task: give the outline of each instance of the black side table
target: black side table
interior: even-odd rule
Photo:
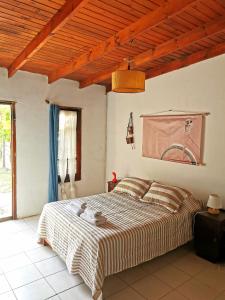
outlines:
[[[221,210],[219,215],[213,215],[206,212],[201,212],[196,214],[194,222],[194,242],[196,254],[210,261],[215,262],[225,259],[225,211]]]

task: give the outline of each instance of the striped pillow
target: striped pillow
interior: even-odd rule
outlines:
[[[119,182],[114,189],[113,192],[120,193],[124,193],[129,194],[129,195],[139,199],[143,197],[148,190],[151,184],[151,181],[133,177],[126,177]]]
[[[178,211],[182,204],[183,204],[184,200],[189,198],[192,196],[191,193],[186,190],[182,188],[160,184],[156,182],[153,182],[149,190],[141,200],[143,202],[156,204],[164,207],[169,210],[169,211],[174,213]]]

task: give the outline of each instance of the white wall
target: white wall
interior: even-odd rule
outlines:
[[[80,91],[76,82],[69,80],[60,80],[50,85],[47,82],[47,77],[26,72],[18,72],[13,78],[7,79],[7,69],[0,69],[0,100],[15,100],[19,102],[16,106],[17,148],[17,208],[18,217],[30,216],[40,213],[43,206],[47,201],[49,156],[48,149],[48,106],[45,102],[46,97],[47,98],[57,104],[74,107],[82,107],[82,180],[76,183],[78,196],[82,196],[102,192],[104,191],[105,183],[105,144],[106,112],[106,103],[105,88],[100,86],[95,85]]]
[[[225,208],[225,55],[223,55],[155,78],[146,81],[146,89],[145,93],[135,94],[118,94],[110,92],[108,96],[107,123],[107,165],[106,178],[110,179],[112,170],[117,171],[118,176],[122,177],[127,175],[160,180],[172,184],[176,184],[188,188],[193,191],[194,195],[202,199],[207,199],[209,193],[218,193],[223,199]],[[211,112],[206,118],[204,158],[205,166],[194,166],[151,159],[142,157],[141,151],[142,143],[142,120],[139,115],[162,111],[169,109],[191,111],[198,111]],[[130,112],[133,112],[134,118],[134,126],[136,145],[136,149],[132,151],[130,146],[125,143],[126,129]]]

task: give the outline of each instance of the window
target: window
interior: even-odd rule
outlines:
[[[81,180],[81,108],[76,108],[60,107],[59,118],[59,124],[58,147],[58,176],[59,182],[66,182],[77,181]]]

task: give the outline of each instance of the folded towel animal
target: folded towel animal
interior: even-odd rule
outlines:
[[[79,216],[84,213],[85,209],[82,208],[75,205],[68,204],[67,207],[69,210],[70,210],[78,216]]]
[[[86,214],[86,212],[83,213],[79,216],[84,220],[93,225],[98,226],[105,224],[107,220],[106,217],[102,216],[99,216],[95,218],[90,218],[88,214]]]
[[[82,209],[86,209],[87,205],[87,203],[86,202],[82,203],[78,201],[73,201],[69,204],[72,206],[78,207]]]
[[[103,212],[99,211],[89,208],[88,207],[85,211],[85,214],[89,216],[89,218],[93,219],[98,217],[102,215],[102,213]]]

